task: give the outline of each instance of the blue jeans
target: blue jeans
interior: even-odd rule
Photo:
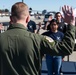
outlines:
[[[54,72],[55,74],[56,75],[60,75],[60,71],[62,62],[62,56],[54,56],[46,55],[46,63],[48,71],[48,75],[53,75]]]

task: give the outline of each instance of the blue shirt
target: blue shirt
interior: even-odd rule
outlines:
[[[54,32],[48,31],[46,32],[45,32],[41,35],[45,35],[50,37],[54,40],[61,41],[63,39],[64,35],[63,33],[59,31],[58,32]]]
[[[29,21],[27,26],[29,31],[31,32],[35,32],[33,31],[36,30],[36,23],[33,21],[31,20]]]
[[[50,37],[54,40],[61,41],[63,39],[64,35],[63,33],[59,31],[55,32],[54,32],[49,31],[45,32],[41,35],[45,35]],[[53,58],[62,58],[59,56],[53,56]],[[48,56],[49,59],[50,57],[50,55],[46,55]]]

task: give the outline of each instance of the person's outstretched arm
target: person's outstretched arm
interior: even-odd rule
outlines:
[[[52,55],[68,55],[72,53],[74,49],[75,41],[75,15],[74,17],[72,8],[69,7],[69,6],[66,6],[62,7],[62,8],[64,15],[64,19],[66,23],[68,23],[69,26],[66,33],[65,34],[63,40],[61,42],[57,42],[56,40],[56,42],[51,39],[51,41],[49,37],[48,39],[47,37],[43,39],[41,46],[42,44],[41,49],[41,51],[46,54],[47,53],[48,53]],[[47,40],[46,41],[46,39],[47,39]],[[50,42],[50,43],[49,44],[49,42]]]

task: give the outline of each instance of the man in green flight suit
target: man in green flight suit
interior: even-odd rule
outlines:
[[[62,7],[62,8],[64,15],[65,18],[64,19],[68,24],[69,26],[67,31],[62,42],[57,42],[53,40],[48,37],[32,33],[27,31],[27,25],[30,19],[28,6],[24,3],[22,2],[18,2],[16,3],[12,6],[11,13],[11,20],[12,24],[9,26],[8,30],[3,33],[0,34],[0,69],[1,73],[0,75],[39,75],[41,70],[41,58],[42,54],[48,54],[56,56],[61,55],[68,55],[72,53],[73,52],[75,43],[74,44],[75,36],[75,20],[73,14],[72,8],[69,8],[69,6],[66,6]]]

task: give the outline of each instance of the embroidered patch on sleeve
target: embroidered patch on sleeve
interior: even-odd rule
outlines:
[[[54,42],[54,41],[51,37],[45,36],[44,36],[46,40],[48,40],[50,42]]]

